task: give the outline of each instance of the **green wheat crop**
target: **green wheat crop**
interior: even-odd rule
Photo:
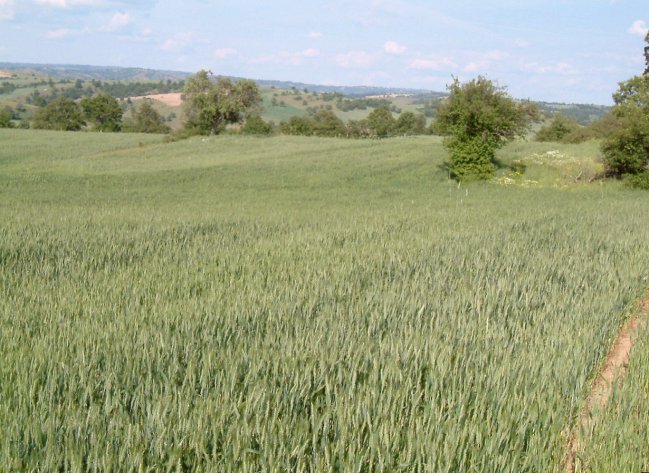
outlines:
[[[460,187],[448,181],[442,166],[445,156],[438,138],[420,137],[379,141],[292,138],[200,138],[164,145],[158,137],[0,130],[0,471],[124,471],[511,472],[558,471],[569,433],[596,369],[623,318],[648,283],[649,200],[644,194],[618,190],[615,186],[587,186],[581,191],[509,188],[490,184]]]

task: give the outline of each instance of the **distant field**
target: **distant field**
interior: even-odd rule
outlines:
[[[597,168],[597,147],[515,142],[500,154],[503,164],[526,163],[526,174],[517,177],[504,167],[495,181],[467,187],[448,180],[440,138],[420,137],[379,140],[347,140],[292,137],[256,138],[226,136],[165,143],[156,135],[0,130],[0,471],[160,470],[199,471],[430,471],[558,472],[570,430],[595,373],[619,325],[649,283],[649,200],[644,192],[628,192],[615,183],[590,183],[572,178],[573,166]],[[605,464],[609,471],[641,471],[648,456],[645,424],[617,435],[615,426],[630,408],[648,413],[646,396],[638,400],[648,368],[645,348],[633,367],[628,389],[588,453],[592,466]],[[627,446],[622,454],[602,460],[596,453],[613,441]]]

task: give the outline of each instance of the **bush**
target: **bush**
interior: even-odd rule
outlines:
[[[627,175],[625,178],[625,182],[627,186],[632,188],[645,190],[649,190],[649,169],[642,172],[634,175]]]
[[[326,109],[317,112],[311,119],[313,132],[316,136],[333,137],[338,137],[345,136],[347,132],[345,125],[341,119],[337,117],[333,111]]]
[[[529,129],[532,120],[536,115],[536,110],[527,103],[517,103],[502,89],[482,76],[462,85],[457,78],[449,88],[450,96],[439,108],[436,123],[436,130],[450,136],[443,142],[450,154],[449,166],[454,177],[459,180],[487,179],[493,176],[495,169],[495,151],[517,136],[524,136]]]
[[[13,128],[12,116],[13,114],[8,110],[4,109],[0,109],[0,128]]]
[[[264,121],[259,115],[254,115],[247,118],[241,130],[242,134],[253,135],[263,135],[267,136],[272,134],[273,130],[272,125]]]
[[[465,138],[450,137],[445,140],[445,145],[449,151],[450,155],[450,163],[451,177],[459,181],[468,181],[483,180],[491,178],[495,174],[496,167],[494,163],[495,153],[495,148],[487,141],[479,137],[469,139]]]
[[[312,121],[308,118],[295,116],[290,118],[286,121],[282,121],[280,124],[280,130],[283,134],[294,135],[304,135],[308,136],[313,134],[313,126]]]
[[[578,139],[576,133],[581,127],[574,119],[573,119],[560,114],[555,114],[551,121],[540,129],[535,136],[535,140],[541,142],[565,142],[566,136],[573,134],[573,140]]]

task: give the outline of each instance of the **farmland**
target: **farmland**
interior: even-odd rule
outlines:
[[[299,471],[559,471],[570,432],[595,374],[619,328],[649,284],[649,199],[610,182],[587,184],[573,179],[578,172],[597,172],[596,146],[515,142],[501,152],[504,163],[523,162],[530,180],[502,173],[492,182],[467,186],[448,181],[441,139],[432,136],[364,141],[294,137],[203,137],[167,144],[157,135],[76,133],[0,129],[0,441],[0,471],[44,470]],[[646,423],[621,428],[629,412],[646,412],[647,335],[643,332],[625,384],[581,460],[594,471],[638,471],[647,465]]]

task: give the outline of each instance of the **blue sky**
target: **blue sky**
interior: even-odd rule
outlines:
[[[217,74],[338,85],[370,85],[444,90],[454,76],[466,81],[481,74],[506,86],[513,97],[552,101],[609,104],[617,83],[642,72],[644,39],[649,21],[648,0],[455,0],[444,1],[398,0],[259,1],[243,0],[0,0],[0,61],[41,63],[128,66],[189,71],[207,68]]]

